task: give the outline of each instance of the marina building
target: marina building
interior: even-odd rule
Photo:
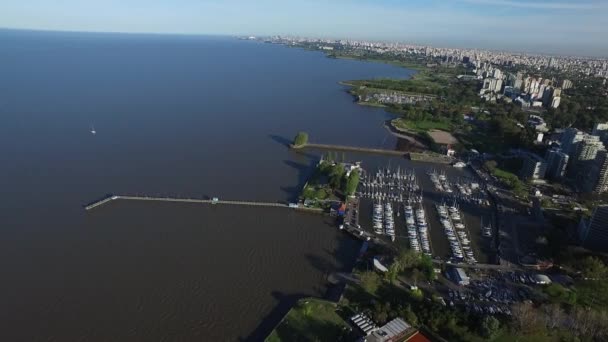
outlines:
[[[595,208],[592,216],[588,221],[583,219],[579,226],[579,236],[583,246],[593,250],[604,251],[604,252],[608,251],[608,205],[602,205]]]
[[[453,267],[448,269],[448,275],[453,282],[457,284],[462,286],[466,286],[470,284],[470,279],[463,269],[461,268],[460,268]]]
[[[399,342],[404,340],[411,332],[412,327],[401,318],[395,318],[387,323],[383,326],[372,332],[365,340],[367,342]]]

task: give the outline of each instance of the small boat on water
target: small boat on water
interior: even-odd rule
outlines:
[[[94,126],[91,126],[91,131],[90,129],[91,134],[95,135],[96,134],[96,130],[95,130]]]
[[[467,166],[466,165],[464,162],[458,162],[454,164],[453,163],[453,167],[459,168],[463,168]]]

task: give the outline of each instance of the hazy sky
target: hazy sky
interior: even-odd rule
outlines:
[[[608,25],[606,21],[608,10],[608,0],[553,1],[549,0],[348,0],[210,0],[109,0],[99,1],[77,0],[0,0],[0,27],[7,28],[88,31],[258,35],[287,34],[318,37],[392,40],[441,46],[470,47],[567,54],[608,56]]]

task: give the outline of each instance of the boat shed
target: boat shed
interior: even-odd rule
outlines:
[[[454,267],[449,270],[451,278],[456,284],[463,286],[469,285],[470,283],[470,279],[463,269]]]
[[[391,342],[402,341],[406,336],[410,332],[411,326],[402,319],[400,318],[395,318],[380,328],[374,331],[366,338],[365,342]]]

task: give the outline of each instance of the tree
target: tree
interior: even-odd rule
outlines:
[[[416,268],[412,270],[411,274],[411,278],[415,285],[417,286],[417,284],[420,279],[423,275],[420,271],[420,270]]]
[[[359,173],[357,170],[353,170],[350,174],[346,182],[345,190],[345,194],[348,195],[353,195],[355,192],[358,186],[359,182]]]
[[[484,338],[491,339],[495,337],[498,332],[500,328],[500,322],[494,317],[489,315],[483,317],[480,327],[480,333]]]
[[[398,262],[395,262],[389,266],[388,270],[385,274],[385,276],[386,280],[392,284],[394,284],[397,278],[400,271],[400,266]]]
[[[489,160],[485,162],[484,161],[484,165],[485,169],[489,171],[489,172],[493,172],[497,167],[497,162],[494,160]]]
[[[420,258],[418,268],[422,269],[421,270],[424,274],[427,279],[427,280],[431,281],[435,279],[436,279],[436,275],[434,271],[434,267],[432,259],[428,256],[423,254]]]
[[[397,258],[402,268],[402,270],[410,268],[418,264],[420,257],[421,254],[413,250],[409,249],[407,250],[402,250]]]
[[[293,145],[296,147],[300,147],[307,144],[308,140],[308,134],[304,132],[299,132],[294,139],[294,141]]]
[[[579,266],[581,270],[583,277],[587,278],[598,279],[602,279],[608,277],[608,267],[598,258],[590,256],[581,261]]]
[[[359,278],[360,278],[362,288],[367,292],[371,294],[375,294],[375,293],[379,287],[380,283],[380,278],[376,272],[372,271],[365,271],[360,274]]]
[[[340,188],[341,185],[345,174],[345,170],[343,165],[341,164],[335,164],[331,169],[329,175],[329,183],[332,189],[336,189]]]
[[[543,328],[540,316],[536,310],[531,303],[518,303],[512,306],[512,316],[513,320],[512,322],[514,330],[518,333],[525,334],[529,334],[537,332]]]

